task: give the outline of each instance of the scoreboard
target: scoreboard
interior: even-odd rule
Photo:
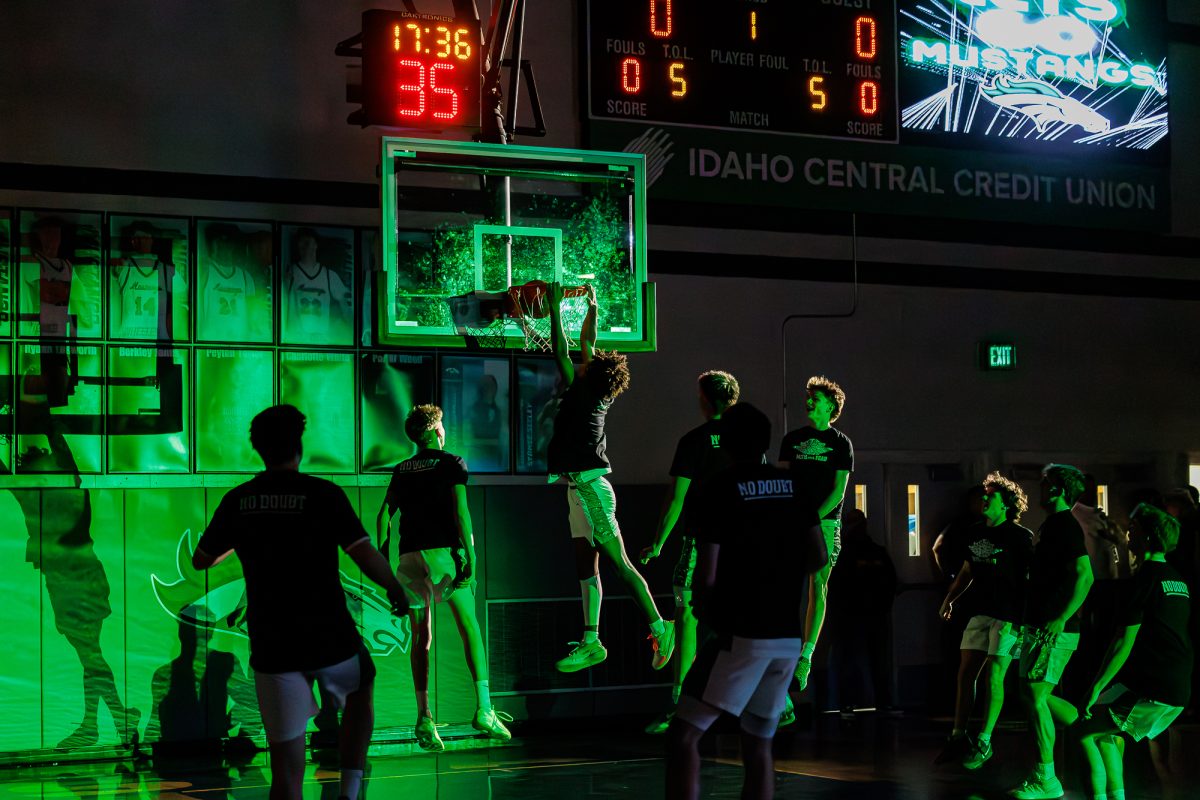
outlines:
[[[895,142],[898,130],[896,0],[589,0],[587,19],[589,114],[592,119],[653,123]]]

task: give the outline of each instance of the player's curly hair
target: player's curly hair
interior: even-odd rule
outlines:
[[[302,451],[301,443],[306,424],[306,416],[293,405],[283,404],[267,408],[253,418],[250,428],[250,438],[252,446],[268,467],[286,463]]]
[[[1147,538],[1147,542],[1151,552],[1171,553],[1177,548],[1180,532],[1180,526],[1176,519],[1163,511],[1147,503],[1140,503],[1130,514],[1130,519],[1140,525]]]
[[[1046,465],[1042,471],[1042,476],[1048,483],[1051,488],[1060,490],[1064,500],[1068,506],[1073,506],[1083,493],[1085,486],[1085,478],[1083,472],[1071,465],[1051,463]]]
[[[841,415],[846,399],[845,393],[837,383],[825,376],[813,376],[807,381],[806,388],[808,392],[819,392],[823,394],[834,403],[834,409],[830,419],[831,423],[837,420]]]
[[[1018,523],[1023,513],[1028,509],[1028,498],[1018,484],[996,471],[989,474],[984,480],[982,486],[985,492],[1000,494],[1007,509],[1007,520]]]
[[[421,404],[413,407],[407,416],[404,425],[405,432],[409,439],[419,445],[427,433],[435,429],[442,420],[443,412],[441,408],[433,404]]]
[[[593,354],[584,377],[598,396],[613,400],[629,387],[630,377],[627,356],[614,350],[610,351],[597,349]]]
[[[721,413],[738,402],[740,394],[740,387],[735,377],[730,373],[719,370],[709,370],[700,374],[698,381],[699,390],[717,414]]]

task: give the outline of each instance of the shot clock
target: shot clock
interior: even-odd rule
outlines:
[[[480,124],[480,35],[478,24],[443,16],[419,14],[402,11],[368,10],[362,15],[363,109],[366,124],[433,130],[456,128],[478,128]]]
[[[588,0],[589,116],[599,119],[886,141],[897,140],[895,0]]]

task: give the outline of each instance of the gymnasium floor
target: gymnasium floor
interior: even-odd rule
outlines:
[[[563,730],[519,737],[511,745],[486,747],[466,739],[439,756],[415,751],[410,744],[378,745],[373,748],[370,778],[364,797],[373,800],[549,800],[584,798],[657,798],[663,796],[662,740],[636,732],[631,724],[601,733]],[[1028,747],[1021,732],[1002,732],[997,735],[995,760],[976,775],[930,765],[939,750],[946,723],[915,718],[885,719],[861,712],[852,721],[831,713],[777,737],[777,798],[864,798],[868,800],[897,800],[901,798],[1000,799],[1026,768]],[[0,798],[165,798],[179,800],[267,800],[269,777],[265,753],[234,763],[219,759],[199,759],[80,763],[0,769]],[[738,798],[741,779],[735,732],[713,734],[705,741],[704,797]],[[1128,799],[1163,797],[1142,748],[1129,756]],[[310,766],[305,800],[336,800],[338,786],[336,769]],[[1068,775],[1068,797],[1087,798],[1078,778]]]

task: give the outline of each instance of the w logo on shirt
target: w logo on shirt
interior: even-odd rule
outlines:
[[[824,461],[828,460],[828,454],[834,450],[819,439],[810,439],[794,446],[793,458],[797,460],[809,460]]]
[[[716,449],[720,448],[720,434],[710,434],[710,444],[711,448]]]

